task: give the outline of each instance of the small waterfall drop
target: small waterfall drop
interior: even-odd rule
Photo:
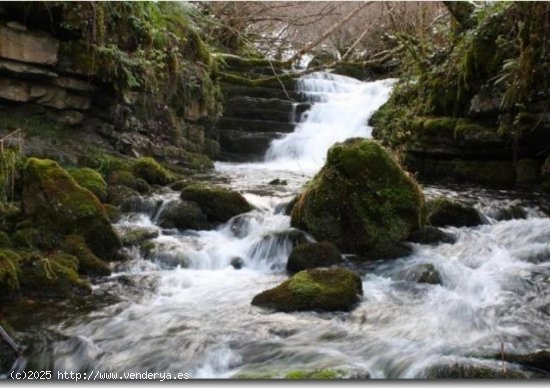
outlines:
[[[302,77],[298,82],[297,87],[313,105],[311,109],[302,116],[303,120],[293,132],[279,139],[274,140],[267,151],[265,161],[269,164],[281,169],[296,171],[317,171],[324,163],[328,149],[335,143],[354,137],[371,137],[372,128],[367,125],[368,119],[389,97],[393,86],[396,80],[390,79],[371,82],[362,82],[352,78],[323,72],[319,72]]]

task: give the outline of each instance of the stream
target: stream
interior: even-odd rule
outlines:
[[[210,231],[160,229],[156,222],[164,204],[179,197],[177,192],[166,190],[149,199],[152,205],[126,215],[115,227],[119,230],[140,227],[159,232],[152,256],[145,259],[137,248],[130,251],[133,260],[118,265],[112,275],[94,284],[94,299],[102,302],[76,308],[61,304],[51,305],[39,316],[22,326],[17,338],[26,345],[30,369],[90,372],[94,371],[190,373],[191,378],[229,378],[237,376],[280,377],[293,370],[337,369],[354,378],[422,378],[433,365],[456,363],[501,369],[501,361],[487,357],[499,353],[503,345],[506,352],[522,354],[550,348],[550,219],[545,215],[546,198],[535,193],[489,190],[460,186],[423,186],[427,197],[446,195],[475,206],[483,216],[483,226],[443,229],[457,238],[455,244],[413,245],[413,254],[400,259],[356,264],[350,256],[345,264],[362,275],[364,294],[358,306],[349,313],[306,312],[278,313],[251,306],[253,296],[286,280],[286,260],[297,239],[312,240],[311,236],[290,228],[290,217],[284,214],[284,207],[323,164],[328,147],[349,137],[371,137],[371,128],[365,124],[372,113],[387,100],[395,80],[360,82],[347,77],[318,73],[302,78],[298,87],[314,105],[304,113],[294,132],[272,142],[263,163],[217,163],[212,178],[216,183],[240,191],[255,208]],[[441,284],[425,284],[415,281],[415,268],[431,263],[441,276]],[[502,220],[502,211],[511,207],[523,209],[527,218]],[[235,269],[231,263],[238,257],[243,268]],[[285,180],[281,185],[267,184],[274,179]],[[508,370],[520,369],[520,365],[508,364]]]

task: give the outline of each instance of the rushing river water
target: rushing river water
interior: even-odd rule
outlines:
[[[424,377],[429,366],[457,362],[501,368],[501,362],[487,357],[500,352],[525,353],[550,348],[550,218],[545,217],[543,198],[534,194],[459,188],[425,187],[425,194],[453,196],[476,206],[486,223],[474,228],[445,228],[457,238],[454,244],[425,245],[413,244],[413,255],[396,260],[358,265],[347,263],[362,274],[364,295],[358,307],[348,313],[326,313],[312,312],[278,313],[251,306],[252,297],[288,278],[283,268],[299,232],[291,229],[283,208],[313,174],[322,166],[327,149],[334,143],[354,136],[370,137],[367,119],[389,96],[393,80],[362,83],[349,78],[319,74],[304,79],[299,86],[315,104],[293,133],[272,143],[264,163],[248,164],[217,163],[214,176],[221,184],[242,192],[255,209],[211,231],[162,230],[156,223],[160,206],[144,207],[143,211],[129,214],[115,226],[120,229],[143,227],[160,232],[152,258],[144,259],[137,249],[132,251],[133,260],[117,266],[117,272],[94,286],[94,294],[104,302],[92,308],[83,305],[81,311],[63,311],[64,305],[51,307],[19,336],[29,347],[30,367],[55,370],[190,373],[192,378],[226,378],[246,374],[280,377],[292,370],[341,369],[347,377],[404,378]],[[416,283],[415,270],[421,264],[432,264],[441,276],[441,285]],[[497,221],[502,210],[514,206],[524,209],[528,218]],[[165,203],[176,198],[178,193],[169,191],[157,195],[151,202]],[[234,258],[241,258],[244,267],[237,270],[230,264]],[[268,185],[275,178],[287,181],[287,185]],[[512,371],[520,366],[507,365]]]

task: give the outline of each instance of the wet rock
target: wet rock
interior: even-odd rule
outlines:
[[[285,180],[283,180],[278,178],[277,178],[267,183],[270,185],[286,185],[289,183]]]
[[[526,375],[518,371],[508,369],[505,371],[501,369],[494,369],[482,366],[469,365],[465,365],[457,363],[444,365],[438,365],[431,367],[427,370],[426,377],[428,379],[509,379],[526,378]]]
[[[252,207],[240,193],[227,189],[210,185],[198,184],[193,184],[182,190],[181,197],[183,200],[192,201],[198,204],[207,218],[209,222],[218,223],[222,223],[237,215],[251,211]]]
[[[181,200],[177,201],[173,201],[167,204],[159,216],[159,225],[163,228],[168,228],[189,229],[200,230],[209,229],[209,224],[205,215],[197,204],[190,201]]]
[[[158,237],[159,233],[157,230],[148,228],[132,228],[130,229],[125,229],[120,233],[122,234],[121,239],[123,246],[134,246],[139,245],[145,241]]]
[[[245,263],[243,259],[239,257],[235,257],[233,258],[232,258],[230,263],[233,268],[238,270],[243,268]]]
[[[327,242],[321,242],[317,243],[307,243],[296,246],[292,251],[288,259],[286,268],[288,272],[295,273],[306,269],[320,267],[329,267],[333,265],[342,263],[342,256],[334,244]]]
[[[155,214],[157,210],[161,205],[161,201],[154,198],[144,197],[134,192],[134,194],[129,196],[121,201],[120,206],[120,210],[126,213],[130,212],[147,214],[151,216]]]
[[[23,176],[22,206],[24,215],[34,220],[36,224],[60,234],[78,234],[83,236],[87,244],[98,257],[105,259],[116,256],[116,252],[121,246],[120,240],[112,227],[105,210],[98,199],[90,191],[79,186],[70,175],[55,162],[45,159],[29,158],[25,166]]]
[[[505,208],[499,209],[495,215],[495,219],[499,221],[509,220],[516,219],[523,219],[527,218],[527,214],[525,210],[520,206],[516,205],[512,205]]]
[[[408,241],[421,244],[428,244],[449,243],[451,244],[456,242],[456,237],[449,233],[444,232],[439,228],[427,225],[423,229],[414,232],[409,236]]]
[[[88,247],[82,237],[77,235],[72,235],[66,237],[61,244],[60,248],[65,252],[72,255],[78,259],[78,273],[93,276],[107,276],[111,274],[109,265],[95,255],[93,253]]]
[[[424,264],[419,266],[416,270],[419,274],[417,281],[418,283],[435,284],[441,284],[441,278],[439,272],[435,268],[433,264]]]
[[[438,227],[452,226],[459,227],[469,227],[476,226],[482,223],[481,217],[475,208],[462,204],[450,199],[442,197],[427,201],[426,205],[427,211],[427,220],[428,224]]]
[[[509,362],[517,363],[523,365],[527,367],[536,369],[541,370],[546,372],[550,372],[550,351],[542,351],[521,355],[510,354],[506,354],[505,359]],[[496,357],[500,359],[500,355]]]
[[[315,310],[326,311],[349,311],[355,306],[363,292],[361,279],[357,273],[345,269],[335,268],[318,268],[299,272],[275,288],[263,292],[255,296],[252,301],[253,305],[270,308],[283,312]]]
[[[336,144],[329,150],[326,164],[310,183],[307,188],[299,197],[292,211],[291,225],[309,232],[318,240],[325,240],[336,244],[341,251],[360,254],[372,258],[389,258],[398,253],[395,249],[397,243],[404,240],[413,232],[423,227],[424,202],[423,195],[419,187],[398,164],[387,150],[374,141],[362,139],[350,139],[345,142]]]
[[[258,242],[251,246],[248,253],[250,257],[258,258],[275,257],[280,254],[282,248],[287,249],[286,253],[297,246],[311,241],[309,237],[304,232],[297,229],[292,228],[287,230],[272,232],[262,236]]]

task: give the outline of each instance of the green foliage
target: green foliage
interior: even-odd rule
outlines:
[[[130,90],[139,90],[151,93],[159,100],[177,109],[181,114],[186,105],[192,100],[199,100],[212,117],[218,116],[221,111],[221,95],[218,87],[211,80],[212,60],[208,49],[205,45],[194,23],[194,15],[190,6],[175,2],[145,2],[55,2],[52,7],[61,6],[62,14],[61,28],[81,38],[85,46],[76,41],[62,47],[62,51],[79,67],[85,69],[87,73],[95,73],[102,81],[110,83],[122,94]]]

